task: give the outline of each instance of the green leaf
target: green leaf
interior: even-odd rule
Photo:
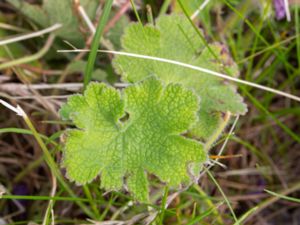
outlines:
[[[210,29],[215,25],[216,16],[219,12],[218,11],[222,6],[223,1],[215,0],[210,0],[205,6],[198,14],[196,18],[200,21],[201,21],[201,27],[207,32],[210,37],[213,37],[214,33],[214,29]],[[203,0],[195,0],[191,1],[184,1],[184,7],[189,16],[192,16],[200,7],[204,2]],[[178,13],[183,11],[179,3],[179,1],[176,1],[174,5],[174,11]]]
[[[82,60],[76,60],[78,61],[73,61],[67,66],[66,71],[68,74],[77,73],[82,73],[83,75],[87,62]],[[106,80],[106,79],[108,75],[106,71],[98,68],[93,71],[92,76],[93,79],[98,81],[102,81]]]
[[[221,78],[185,68],[161,62],[118,55],[114,61],[114,66],[117,72],[122,75],[123,80],[130,82],[136,82],[141,80],[150,75],[156,75],[167,83],[172,82],[178,82],[189,88],[193,88],[201,98],[201,105],[199,113],[199,122],[190,131],[191,135],[201,138],[208,139],[213,133],[222,121],[222,114],[228,111],[235,115],[244,114],[247,110],[240,95],[236,94],[236,88]],[[156,26],[148,25],[143,27],[139,24],[132,24],[126,30],[122,39],[123,51],[128,52],[170,59],[198,66],[215,71],[223,72],[225,67],[233,74],[237,76],[238,72],[237,67],[228,54],[227,50],[223,45],[216,43],[209,45],[213,52],[223,63],[216,61],[214,56],[201,40],[187,19],[179,15],[161,16],[156,22]]]
[[[15,0],[9,0],[6,2],[8,2],[18,9],[26,16],[39,25],[43,27],[45,27],[49,26],[49,22],[45,11],[38,5],[29,4],[29,3],[25,1]]]
[[[25,1],[15,0],[8,0],[8,2],[18,9],[26,16],[42,27],[46,27],[52,25],[56,23],[61,23],[64,27],[56,32],[58,36],[69,41],[75,45],[83,45],[84,41],[83,36],[80,32],[79,17],[76,13],[73,0],[43,0],[43,5],[36,5],[30,4]],[[93,19],[95,15],[98,3],[98,0],[81,0],[80,2],[82,7],[85,9],[90,19]]]
[[[74,7],[72,1],[68,0],[44,0],[43,7],[43,8],[47,13],[49,19],[49,23],[52,24],[59,23],[63,24],[63,28],[57,31],[58,36],[60,36],[66,39],[75,43],[79,41],[83,41],[83,39],[78,28],[79,28],[78,18],[76,18],[76,14],[73,13],[73,9],[72,8]]]
[[[114,26],[110,28],[105,36],[113,45],[115,47],[113,48],[117,50],[121,49],[121,37],[124,32],[124,28],[129,24],[129,19],[127,15],[126,14],[122,16],[121,16],[119,20],[116,22]],[[116,14],[116,12],[113,13]]]
[[[122,180],[126,179],[126,186],[136,199],[140,201],[148,201],[148,184],[147,173],[153,174],[173,186],[189,181],[193,171],[189,170],[190,165],[200,164],[207,160],[207,154],[203,149],[203,144],[194,140],[182,136],[197,120],[196,113],[199,107],[199,100],[193,91],[186,89],[181,85],[172,83],[165,85],[155,78],[151,77],[141,82],[130,86],[121,93],[117,90],[104,84],[92,83],[88,86],[84,94],[72,96],[62,108],[60,113],[64,116],[68,115],[79,129],[67,130],[67,138],[65,147],[63,164],[66,168],[68,177],[81,185],[90,182],[101,173],[101,187],[110,190],[119,190],[124,185]]]

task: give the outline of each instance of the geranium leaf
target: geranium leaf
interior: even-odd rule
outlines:
[[[143,81],[125,88],[121,93],[117,90],[104,84],[92,83],[87,87],[84,95],[75,95],[69,98],[68,102],[61,109],[62,116],[70,118],[78,128],[68,130],[64,154],[63,164],[67,170],[67,176],[78,183],[83,184],[90,182],[101,174],[101,187],[109,190],[122,188],[124,178],[125,184],[136,199],[142,201],[148,201],[148,184],[147,173],[153,174],[173,186],[184,182],[188,182],[193,175],[193,170],[189,170],[190,165],[199,165],[207,160],[207,154],[203,148],[203,144],[182,135],[197,122],[197,112],[199,108],[199,99],[195,93],[179,84],[170,83],[165,85],[153,76]]]
[[[114,59],[114,66],[123,79],[128,82],[136,82],[141,80],[150,75],[155,75],[167,83],[172,82],[178,82],[189,88],[193,88],[197,94],[201,97],[201,107],[198,113],[199,119],[198,123],[190,130],[190,134],[198,138],[208,139],[215,131],[223,119],[221,113],[231,112],[231,114],[238,115],[246,113],[247,109],[241,96],[236,91],[236,87],[220,78],[210,75],[178,66],[162,62],[148,60],[119,55]],[[238,75],[238,70],[236,65],[229,56],[228,52],[224,46],[218,43],[210,44],[208,48],[199,37],[194,29],[186,18],[176,14],[158,18],[155,26],[151,25],[144,26],[134,23],[126,29],[122,39],[122,47],[125,52],[135,53],[169,59],[178,61],[220,72],[224,72],[225,68],[233,75]],[[216,60],[216,56],[221,61]]]

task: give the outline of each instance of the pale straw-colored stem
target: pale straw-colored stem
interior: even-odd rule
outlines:
[[[266,91],[295,100],[296,101],[300,102],[300,97],[281,91],[268,87],[262,85],[247,81],[234,77],[204,68],[177,61],[169,59],[152,56],[144,55],[133,53],[105,50],[98,50],[98,52],[111,54],[127,56],[131,57],[136,58],[146,59],[156,61],[167,63],[180,66],[212,75],[218,77],[238,83],[253,87],[259,89]],[[77,49],[73,50],[58,50],[58,52],[87,52],[90,50],[80,49]]]
[[[54,25],[45,29],[38,31],[23,35],[3,40],[0,40],[0,46],[12,43],[29,39],[36,37],[38,37],[47,33],[49,33],[58,29],[62,27],[62,25],[60,24],[54,24]]]

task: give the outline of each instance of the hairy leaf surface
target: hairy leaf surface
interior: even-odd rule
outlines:
[[[203,143],[182,136],[197,120],[197,112],[199,108],[199,99],[192,91],[179,84],[170,83],[165,85],[155,78],[151,77],[139,83],[128,87],[121,93],[117,90],[104,84],[93,83],[89,85],[84,94],[72,96],[62,108],[60,113],[63,117],[72,119],[78,129],[68,130],[63,163],[67,170],[67,176],[78,183],[83,184],[91,181],[101,174],[101,187],[109,190],[114,189],[119,190],[123,185],[123,180],[126,180],[125,184],[135,198],[141,201],[148,201],[148,184],[147,173],[153,174],[171,185],[177,185],[183,182],[189,182],[192,171],[188,171],[189,165],[202,163],[207,160],[207,155],[203,148]]]
[[[172,82],[178,82],[189,88],[193,88],[201,98],[201,107],[198,113],[199,119],[198,123],[190,130],[191,134],[197,137],[206,139],[210,137],[216,129],[222,120],[222,114],[228,111],[235,115],[244,114],[247,110],[240,95],[236,94],[236,88],[221,78],[178,66],[161,62],[135,58],[124,56],[117,56],[114,61],[114,66],[119,74],[120,73],[125,81],[130,82],[136,82],[141,80],[150,75],[156,75],[167,83]],[[218,43],[209,45],[212,52],[209,49],[201,40],[194,29],[186,18],[178,15],[162,16],[156,22],[156,26],[149,25],[145,26],[136,23],[129,26],[125,31],[122,41],[123,51],[128,52],[170,59],[198,66],[215,71],[221,72],[225,72],[225,66],[232,75],[237,75],[238,71],[236,66],[229,56],[228,52],[224,46]],[[219,62],[214,56],[218,56]]]

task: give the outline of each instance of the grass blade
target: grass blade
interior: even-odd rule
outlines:
[[[276,196],[283,199],[294,202],[299,203],[300,203],[300,199],[298,198],[290,197],[280,194],[264,189],[266,190],[263,190],[270,194],[274,196]]]
[[[48,51],[54,42],[55,36],[54,34],[50,34],[45,44],[41,50],[36,53],[32,55],[23,57],[18,59],[13,60],[0,64],[0,70],[1,70],[12,67],[22,64],[28,63],[36,60],[44,56]]]
[[[228,198],[227,198],[225,193],[223,191],[221,187],[213,176],[211,172],[209,170],[205,169],[205,170],[210,178],[217,187],[224,199],[232,215],[236,225],[239,225],[237,218],[231,205]]]
[[[195,218],[188,223],[187,225],[190,225],[199,224],[199,222],[202,222],[200,221],[214,212],[218,206],[217,207],[213,207],[207,210],[200,215]]]
[[[238,225],[242,223],[247,217],[255,211],[258,207],[253,207],[255,208],[252,208],[249,210],[239,218],[237,222],[232,225]]]
[[[104,30],[106,24],[108,20],[109,16],[112,6],[113,0],[107,0],[105,4],[99,23],[97,27],[95,35],[94,35],[91,47],[91,50],[89,55],[87,64],[85,69],[84,82],[84,89],[85,89],[91,79],[97,54],[98,49],[100,45],[100,40]]]
[[[300,30],[299,15],[299,11],[298,7],[300,7],[296,5],[295,8],[295,27],[297,39],[296,38],[297,50],[298,66],[299,70],[300,68],[300,36],[299,38]]]

